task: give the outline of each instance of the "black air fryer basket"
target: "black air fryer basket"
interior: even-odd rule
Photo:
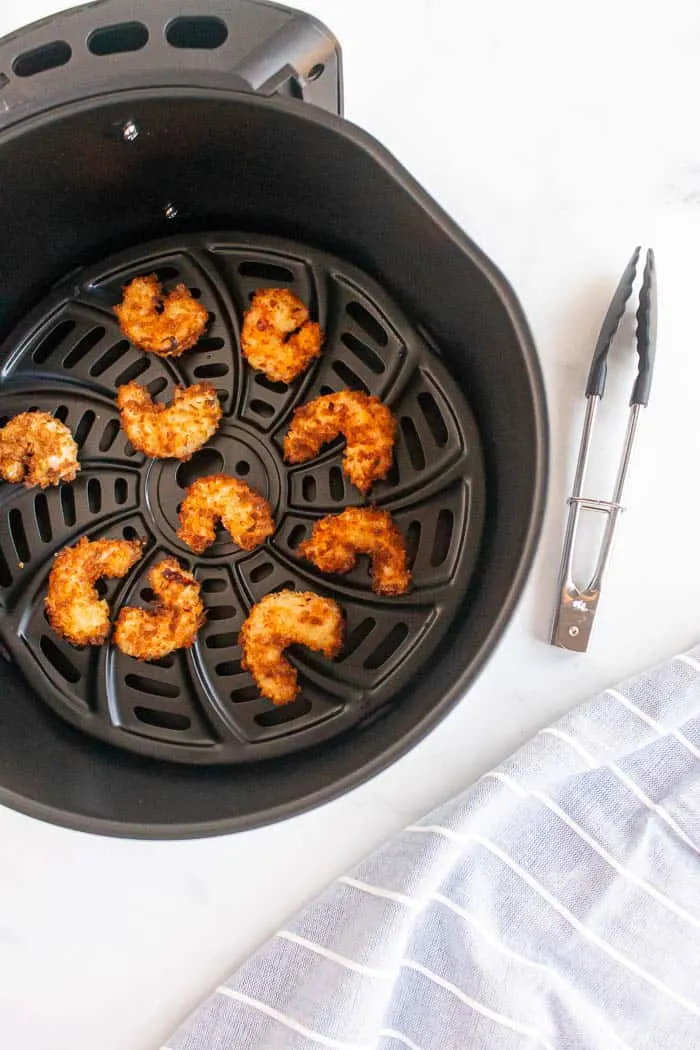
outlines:
[[[343,119],[339,44],[316,20],[282,7],[239,0],[206,0],[199,11],[170,2],[137,7],[126,0],[104,0],[45,21],[0,42],[0,368],[0,415],[5,419],[32,407],[64,419],[80,446],[82,469],[75,483],[45,490],[0,486],[0,636],[7,661],[0,682],[0,800],[28,813],[87,830],[144,836],[208,834],[266,823],[330,798],[384,767],[424,735],[463,694],[496,643],[524,586],[542,517],[546,466],[546,419],[541,377],[532,341],[517,301],[502,276],[384,149]],[[390,405],[399,425],[395,461],[388,479],[373,488],[372,500],[391,511],[406,536],[415,579],[412,593],[391,600],[371,593],[366,557],[348,576],[325,577],[296,554],[318,518],[364,501],[341,471],[342,441],[327,447],[315,461],[291,469],[282,462],[282,440],[296,405],[344,387],[376,394]],[[76,649],[50,631],[43,604],[53,555],[83,536],[144,537],[147,554],[127,578],[106,584],[114,615],[122,603],[148,606],[147,569],[165,553],[177,555],[200,579],[208,617],[194,648],[153,664],[135,662],[111,646]],[[348,621],[345,649],[334,663],[294,647],[302,688],[297,701],[278,708],[260,697],[242,666],[237,634],[253,602],[285,586],[337,597]],[[130,446],[119,426],[114,389],[133,378],[167,401],[176,385],[211,380],[225,408],[218,435],[187,463],[148,460]],[[241,318],[256,288],[289,287],[304,300],[327,333],[324,354],[310,371],[290,386],[270,382],[243,363],[239,338]],[[270,500],[278,528],[272,540],[251,554],[238,550],[225,532],[198,558],[177,539],[177,510],[188,483],[216,470],[244,478]],[[207,334],[194,350],[173,361],[141,353],[122,338],[112,310],[130,278],[156,272],[167,288],[184,281],[211,313]]]

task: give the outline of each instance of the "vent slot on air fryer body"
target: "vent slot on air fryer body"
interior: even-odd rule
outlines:
[[[30,407],[50,412],[70,426],[80,447],[81,472],[73,484],[42,490],[0,486],[0,631],[6,647],[38,695],[72,724],[117,746],[159,758],[195,764],[248,762],[300,750],[374,717],[420,674],[463,605],[479,549],[484,515],[484,471],[476,427],[466,399],[437,356],[380,287],[355,268],[321,252],[275,238],[223,235],[183,236],[115,256],[60,285],[8,340],[1,355],[0,412],[3,421]],[[378,395],[392,408],[398,422],[395,461],[389,479],[374,486],[370,501],[391,512],[406,537],[415,583],[409,595],[384,599],[372,593],[366,556],[345,576],[325,576],[296,553],[319,517],[366,502],[342,472],[343,442],[333,442],[314,461],[291,468],[283,463],[282,445],[294,408],[318,395],[349,388]],[[208,617],[193,648],[152,664],[138,663],[110,645],[79,650],[55,635],[47,622],[43,603],[53,555],[82,537],[141,537],[147,542],[144,557],[125,580],[107,580],[101,585],[115,616],[122,604],[149,607],[148,570],[159,558],[172,553],[191,567],[201,584]],[[277,708],[261,697],[243,666],[238,633],[254,601],[285,587],[336,597],[347,617],[346,647],[335,662],[297,646],[288,651],[303,686],[295,703]],[[114,399],[116,387],[135,378],[160,400],[170,400],[175,387],[207,379],[216,387],[225,412],[220,432],[188,463],[148,460],[131,447],[121,429]],[[242,361],[239,337],[242,316],[257,288],[288,287],[307,303],[326,333],[325,351],[309,372],[291,385],[270,382]],[[196,557],[177,537],[177,509],[191,480],[216,470],[242,477],[270,501],[278,528],[272,540],[252,553],[240,551],[224,531],[204,554]],[[126,282],[155,271],[168,289],[183,281],[210,311],[208,332],[195,349],[174,361],[142,353],[123,339],[112,311]]]

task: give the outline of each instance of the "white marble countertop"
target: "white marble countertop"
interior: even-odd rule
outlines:
[[[401,826],[468,784],[535,730],[593,691],[700,638],[696,588],[700,580],[698,465],[700,461],[700,348],[698,330],[700,227],[700,7],[695,0],[593,0],[568,6],[557,0],[470,0],[299,0],[339,34],[345,55],[346,115],[382,140],[501,267],[521,297],[541,354],[550,402],[553,446],[549,508],[539,554],[526,594],[503,642],[474,688],[431,736],[391,769],[337,802],[269,829],[204,841],[153,843],[101,839],[49,826],[0,808],[0,1041],[7,1050],[153,1050],[200,999],[305,900]],[[610,295],[636,242],[656,249],[660,288],[660,318],[657,366],[650,407],[643,418],[618,535],[590,654],[576,657],[544,644],[554,596],[564,511],[583,411],[583,387],[593,344]],[[611,379],[599,440],[598,496],[613,472],[633,367],[630,359]],[[60,0],[29,0],[1,6],[0,34],[66,6]]]

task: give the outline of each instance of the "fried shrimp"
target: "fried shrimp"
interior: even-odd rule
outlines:
[[[186,460],[196,451],[202,447],[217,430],[222,414],[221,404],[213,386],[208,383],[199,383],[186,388],[176,388],[172,402],[167,405],[154,403],[147,388],[132,381],[117,389],[117,403],[121,416],[122,426],[131,444],[146,455],[153,458],[174,458]]]
[[[289,383],[306,370],[309,365],[321,352],[324,334],[318,323],[309,320],[309,311],[305,304],[287,289],[270,288],[257,291],[245,316],[241,334],[242,351],[252,367],[262,372],[272,381]]]
[[[343,469],[354,485],[365,495],[375,481],[385,478],[391,466],[395,439],[396,425],[391,411],[377,397],[354,391],[346,390],[319,397],[296,410],[284,442],[284,454],[287,462],[293,464],[302,463],[318,455],[321,447],[342,433],[347,443],[343,463]]]
[[[124,289],[122,303],[114,308],[123,334],[136,346],[143,350],[162,356],[178,356],[195,345],[205,332],[209,318],[207,309],[196,300],[184,284],[180,284],[166,296],[157,276],[153,275],[135,278]]]
[[[122,607],[117,620],[114,635],[114,642],[122,652],[139,660],[154,660],[159,659],[180,648],[189,648],[193,645],[197,632],[206,619],[200,593],[200,585],[191,573],[183,568],[174,557],[167,557],[152,568],[148,575],[148,582],[157,597],[156,607],[153,611],[130,607]]]
[[[201,553],[216,540],[216,524],[220,520],[238,546],[247,551],[253,550],[274,533],[275,527],[270,506],[265,499],[244,482],[223,474],[216,474],[198,478],[187,490],[180,511],[180,523],[179,536],[195,553]]]
[[[407,568],[406,541],[387,511],[371,508],[349,508],[338,515],[327,516],[315,524],[310,538],[300,545],[298,552],[325,573],[346,573],[354,567],[358,553],[370,554],[372,563],[372,589],[379,595],[396,595],[406,593],[411,586],[411,575]]]
[[[331,659],[338,655],[343,643],[344,633],[344,622],[341,610],[334,600],[321,597],[312,592],[299,592],[285,590],[267,595],[253,607],[240,632],[239,641],[243,650],[242,668],[250,671],[262,695],[279,705],[293,701],[299,691],[297,672],[282,653],[290,644],[300,644],[322,653]]]
[[[32,411],[22,413],[12,418],[0,432],[0,477],[10,483],[23,483],[27,487],[38,486],[45,488],[50,485],[73,481],[80,469],[78,461],[78,447],[67,426],[47,412]]]
[[[94,541],[83,538],[76,546],[64,549],[56,556],[49,576],[46,603],[47,616],[54,630],[76,645],[100,645],[109,634],[110,614],[108,603],[99,597],[94,586],[101,577],[122,578],[142,557],[143,546],[140,541],[102,539]]]

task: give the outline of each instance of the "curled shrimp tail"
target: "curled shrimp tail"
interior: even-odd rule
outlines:
[[[152,458],[188,459],[216,433],[222,417],[222,407],[215,389],[210,383],[199,383],[186,388],[176,388],[170,404],[155,404],[147,387],[132,381],[117,389],[117,402],[123,428],[132,446]]]
[[[323,446],[341,434],[347,439],[343,463],[343,469],[354,485],[366,495],[373,483],[386,477],[392,464],[396,430],[395,420],[389,408],[376,397],[357,391],[344,390],[334,394],[323,395],[296,410],[289,430],[284,440],[284,458],[290,465],[305,462],[317,455]]]
[[[99,598],[94,584],[102,577],[123,578],[142,556],[144,545],[139,541],[101,539],[93,542],[84,537],[75,547],[65,548],[56,556],[49,576],[46,608],[49,621],[55,631],[76,645],[99,645],[107,638],[110,625],[110,613],[107,601]]]
[[[164,293],[156,274],[137,278],[124,288],[122,303],[114,308],[123,333],[134,345],[145,351],[166,357],[179,355],[195,346],[206,330],[209,318],[208,311],[194,297],[184,284],[180,284],[168,294]]]
[[[309,319],[309,311],[305,304],[288,289],[268,288],[257,291],[245,316],[241,334],[241,346],[243,354],[252,367],[264,373],[270,381],[290,383],[305,371],[313,360],[321,354],[324,334],[319,324]]]
[[[252,674],[262,695],[279,705],[293,701],[299,692],[297,671],[284,655],[284,649],[293,644],[301,644],[330,658],[337,656],[343,644],[344,622],[342,613],[336,602],[310,592],[300,592],[285,590],[268,595],[253,607],[240,632],[239,640],[243,650],[242,666]]]
[[[354,567],[358,553],[369,554],[372,564],[372,587],[376,593],[389,596],[406,593],[411,587],[411,574],[407,567],[407,555],[405,539],[387,511],[374,508],[349,508],[340,514],[326,517],[315,523],[310,538],[300,545],[297,552],[318,567],[321,571],[331,573],[346,573]]]
[[[151,569],[148,575],[148,582],[156,596],[155,609],[149,610],[132,607],[122,607],[117,620],[114,635],[114,642],[120,650],[138,660],[154,660],[159,659],[178,649],[191,647],[194,643],[197,632],[205,621],[205,615],[200,585],[192,574],[183,568],[175,558],[168,556]]]
[[[43,488],[63,482],[73,481],[80,469],[78,458],[78,447],[68,427],[49,413],[36,411],[21,413],[10,420],[0,432],[0,478],[11,483],[22,483],[27,487],[37,486]]]
[[[226,475],[218,474],[198,478],[187,490],[180,511],[180,523],[179,536],[195,553],[201,553],[216,540],[216,524],[221,521],[237,545],[247,551],[253,550],[274,533],[275,527],[271,509],[267,501],[246,483]]]

